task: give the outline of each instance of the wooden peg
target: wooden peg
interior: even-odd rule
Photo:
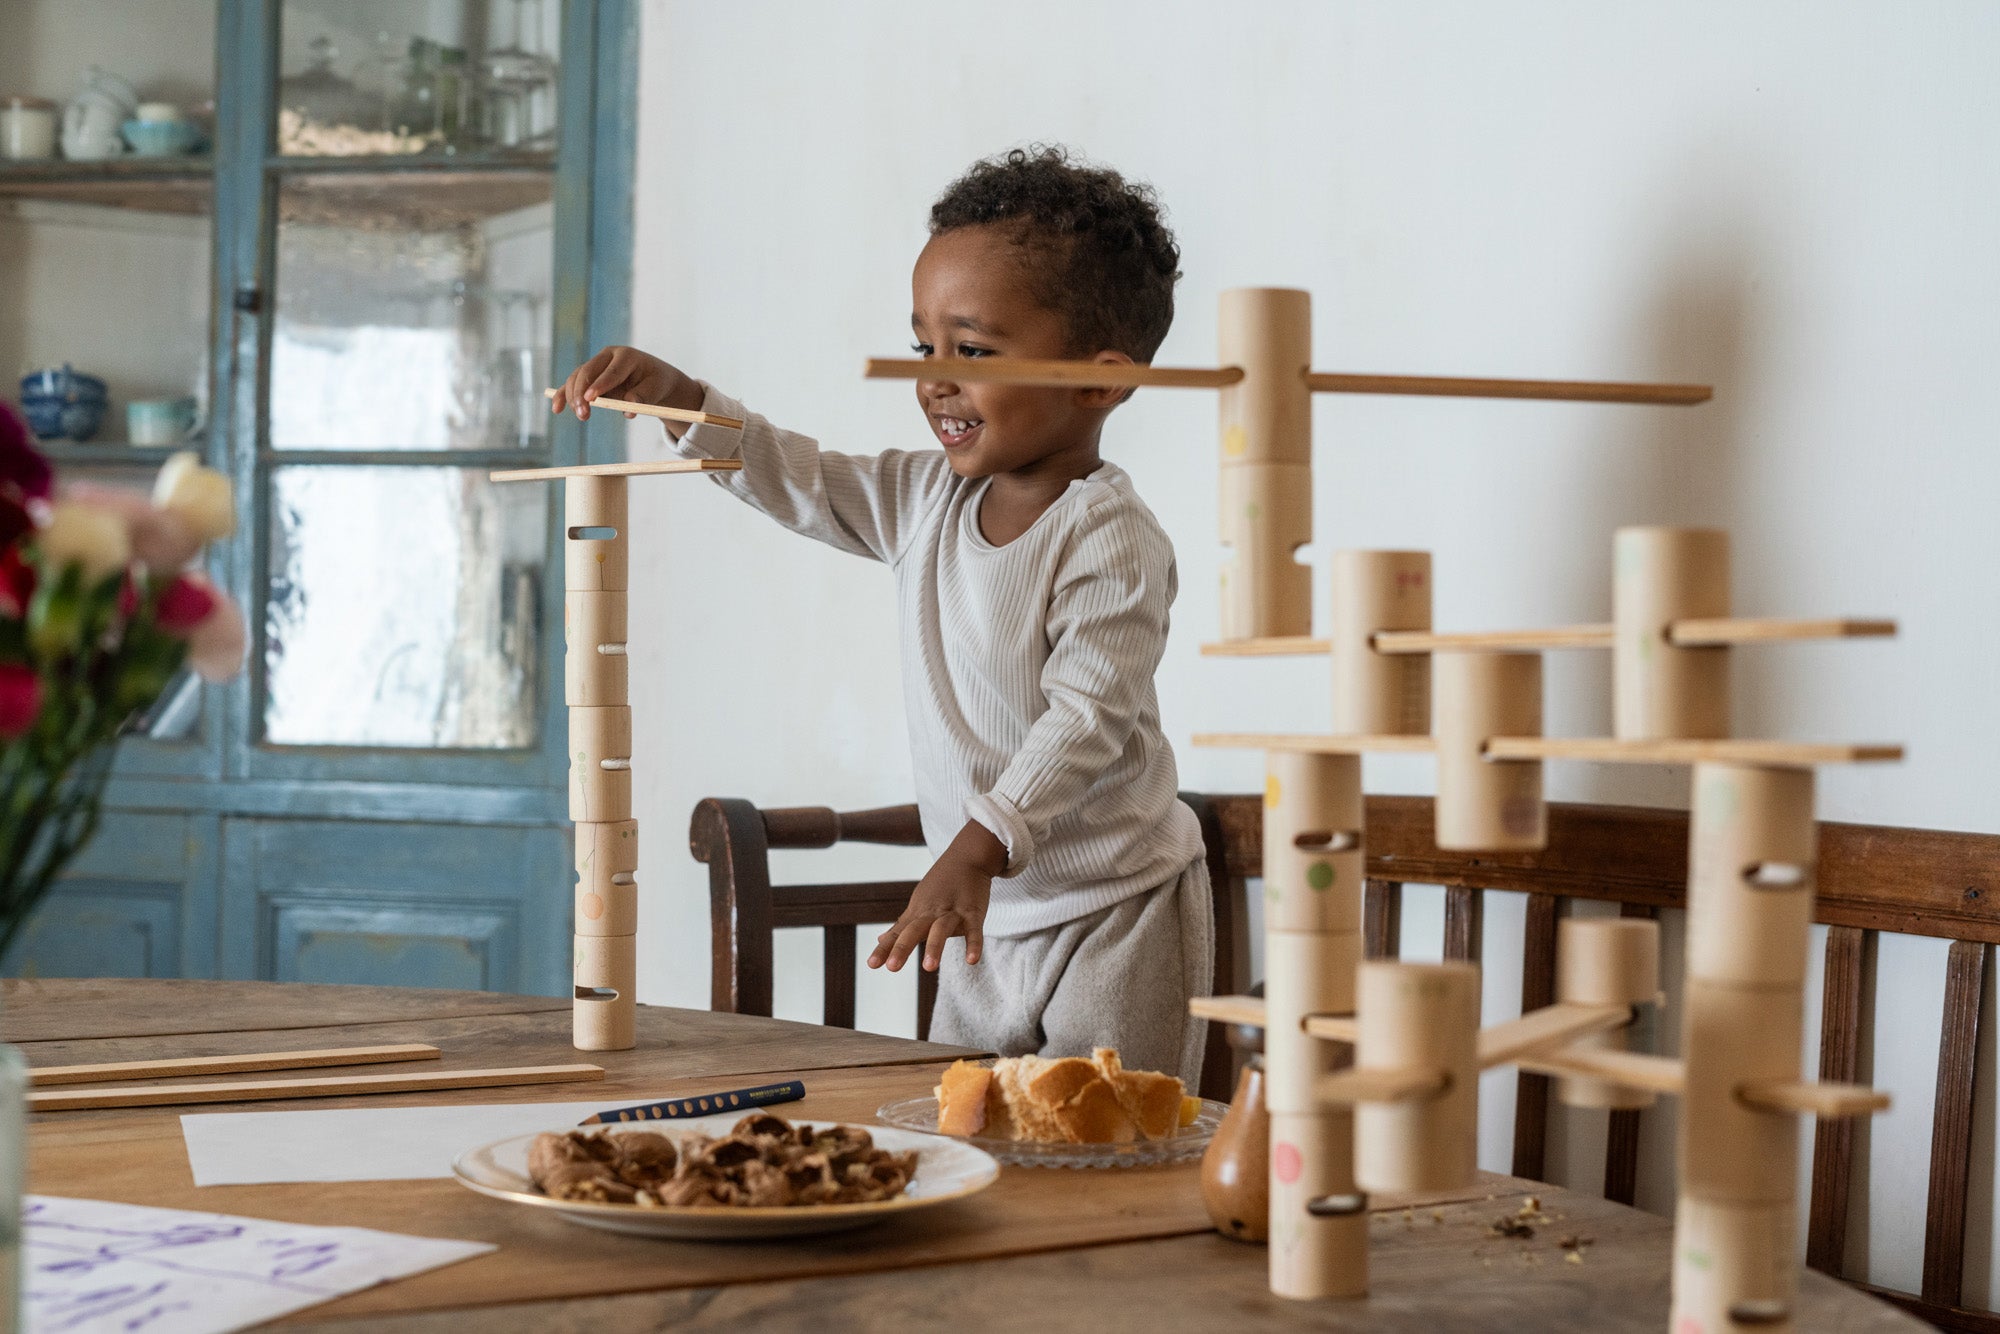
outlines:
[[[1693,775],[1686,955],[1688,977],[1761,986],[1800,987],[1806,980],[1814,896],[1817,832],[1813,812],[1815,776],[1813,770],[1701,763]]]
[[[568,591],[565,595],[565,700],[568,705],[596,707],[628,704],[627,593],[619,592]]]
[[[1340,550],[1333,553],[1330,646],[1333,687],[1333,731],[1337,734],[1427,735],[1431,725],[1430,662],[1428,655],[1386,655],[1375,650],[1374,637],[1380,631],[1429,631],[1432,626],[1432,560],[1429,552]]]
[[[574,934],[580,935],[627,936],[637,932],[637,821],[629,820],[615,823],[585,823],[575,826],[575,861],[578,877],[575,892]]]
[[[1560,1003],[1634,1006],[1655,1003],[1659,995],[1659,929],[1657,921],[1631,918],[1565,918],[1558,922],[1556,994]],[[1557,1083],[1558,1098],[1567,1106],[1636,1110],[1653,1105],[1656,1096],[1650,1091],[1593,1079],[1564,1078]],[[1569,1050],[1626,1052],[1633,1036],[1630,1024],[1616,1029],[1589,1034],[1569,1044]]]
[[[1219,483],[1220,540],[1231,549],[1221,569],[1220,632],[1225,639],[1308,634],[1311,627],[1311,569],[1296,560],[1297,549],[1312,539],[1312,491],[1310,467],[1303,465],[1256,463],[1222,468]]]
[[[1273,1295],[1298,1300],[1364,1296],[1368,1286],[1368,1218],[1365,1199],[1355,1183],[1353,1113],[1341,1109],[1305,1114],[1272,1112],[1270,1118],[1270,1220],[1268,1244],[1269,1283]]]
[[[1799,987],[1753,988],[1709,981],[1689,976],[1684,997],[1682,1054],[1685,1071],[1679,1126],[1679,1160],[1682,1192],[1708,1200],[1774,1204],[1791,1202],[1796,1195],[1798,1121],[1795,1115],[1758,1109],[1737,1096],[1745,1084],[1799,1080],[1804,1002]]]
[[[627,479],[622,476],[584,475],[565,479],[565,589],[571,591],[625,591],[628,587],[629,573]]]
[[[1365,858],[1362,845],[1363,805],[1360,756],[1272,752],[1267,755],[1264,820],[1263,865],[1266,929],[1282,932],[1360,932]]]
[[[1468,963],[1419,964],[1368,961],[1358,969],[1357,999],[1360,1030],[1354,1058],[1357,1069],[1437,1069],[1448,1078],[1443,1092],[1431,1098],[1391,1103],[1365,1103],[1356,1108],[1356,1179],[1368,1191],[1417,1191],[1461,1188],[1476,1176],[1478,1067],[1479,969]]]
[[[631,820],[631,712],[628,706],[606,707],[573,707],[568,710],[570,819],[577,823],[613,823]]]
[[[574,940],[573,1046],[582,1051],[626,1050],[635,1046],[636,936],[604,936],[576,934]]]
[[[1683,1194],[1676,1208],[1670,1329],[1724,1334],[1739,1330],[1792,1331],[1799,1279],[1796,1236],[1796,1210],[1792,1204],[1758,1205],[1715,1201]]]
[[[1440,652],[1432,655],[1437,779],[1435,843],[1442,850],[1536,850],[1547,843],[1541,762],[1490,760],[1484,756],[1485,742],[1493,736],[1534,736],[1542,733],[1542,661],[1537,653]]]
[[[1306,1113],[1320,1109],[1315,1087],[1319,1079],[1333,1070],[1337,1053],[1335,1046],[1304,1031],[1306,1016],[1353,1014],[1355,1007],[1355,976],[1363,953],[1360,933],[1293,933],[1267,929],[1265,939],[1266,1026],[1265,1031],[1266,1106],[1273,1112]]]
[[[1730,608],[1729,535],[1721,530],[1630,526],[1617,531],[1614,542],[1614,732],[1619,739],[1720,738],[1730,735],[1729,660],[1727,647],[1681,647],[1670,638],[1669,627],[1680,619],[1728,617]]]
[[[1297,289],[1239,288],[1222,291],[1219,306],[1219,365],[1241,367],[1244,378],[1219,392],[1222,468],[1255,464],[1284,464],[1311,467],[1311,395],[1304,378],[1311,359],[1311,305],[1309,293]]]

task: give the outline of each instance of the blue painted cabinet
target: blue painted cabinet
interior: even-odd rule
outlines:
[[[565,801],[560,495],[549,486],[493,484],[490,469],[618,457],[619,424],[550,417],[539,390],[598,346],[622,340],[627,323],[636,17],[631,0],[474,0],[390,8],[324,0],[221,0],[216,5],[213,157],[132,168],[106,209],[206,205],[212,219],[206,455],[237,487],[239,530],[211,553],[211,570],[243,603],[254,638],[247,671],[224,687],[194,687],[144,735],[123,742],[101,835],[72,868],[0,970],[36,975],[203,976],[561,992],[568,989],[572,870]],[[64,469],[152,466],[165,450],[58,448]],[[84,173],[45,172],[73,200]]]

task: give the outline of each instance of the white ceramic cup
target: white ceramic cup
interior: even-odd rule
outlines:
[[[162,102],[148,102],[139,104],[136,111],[136,119],[143,123],[176,123],[186,119],[180,107],[172,103]]]
[[[0,98],[0,158],[11,160],[49,159],[55,156],[58,110],[54,103],[30,98]]]

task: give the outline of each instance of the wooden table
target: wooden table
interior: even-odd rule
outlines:
[[[861,1232],[802,1242],[721,1244],[647,1241],[588,1230],[439,1181],[193,1187],[175,1108],[37,1114],[31,1129],[30,1188],[39,1192],[492,1242],[500,1251],[312,1308],[282,1322],[340,1334],[481,1330],[482,1334],[651,1331],[666,1328],[816,1329],[912,1325],[1024,1330],[1316,1326],[1392,1330],[1663,1330],[1667,1319],[1670,1230],[1665,1220],[1577,1193],[1491,1175],[1472,1188],[1376,1213],[1372,1296],[1364,1302],[1286,1303],[1266,1291],[1263,1251],[1216,1237],[1201,1210],[1194,1167],[1098,1174],[1011,1168],[981,1196]],[[567,1001],[476,993],[199,982],[9,982],[0,987],[0,1033],[37,1064],[416,1041],[443,1046],[445,1067],[594,1061],[608,1070],[604,1083],[255,1104],[257,1109],[605,1099],[606,1105],[713,1090],[737,1075],[801,1075],[810,1095],[787,1114],[867,1121],[882,1102],[926,1091],[958,1049],[752,1017],[641,1007],[637,1050],[584,1057],[570,1050]],[[1821,1275],[1805,1274],[1799,1329],[1859,1331],[1921,1330],[1920,1324]],[[1550,1220],[1531,1240],[1501,1239],[1491,1226],[1533,1192]],[[1564,1239],[1588,1239],[1571,1262]]]

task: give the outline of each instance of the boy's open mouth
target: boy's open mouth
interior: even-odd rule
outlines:
[[[984,423],[980,420],[960,418],[939,414],[934,419],[939,437],[947,449],[965,446]]]

